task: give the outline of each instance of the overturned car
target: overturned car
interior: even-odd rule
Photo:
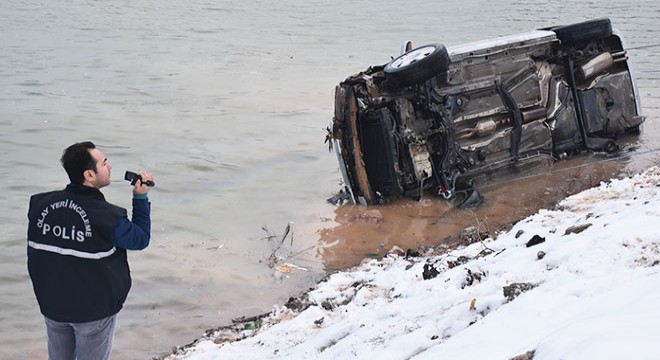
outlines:
[[[340,83],[335,92],[335,111],[328,137],[338,157],[346,194],[354,203],[377,204],[401,197],[416,198],[429,189],[446,199],[453,199],[461,193],[461,205],[475,204],[480,197],[474,189],[479,181],[541,163],[546,163],[587,152],[615,152],[618,148],[616,141],[621,134],[638,131],[643,120],[639,97],[622,37],[612,26],[609,19],[596,19],[585,22],[536,30],[530,32],[447,48],[440,44],[431,44],[413,49],[409,41],[403,45],[401,55],[384,65],[372,66]]]

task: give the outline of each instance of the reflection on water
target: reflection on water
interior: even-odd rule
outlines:
[[[325,2],[318,0],[157,2],[142,0],[127,2],[68,2],[37,0],[0,1],[0,115],[0,174],[4,191],[0,192],[0,238],[3,248],[0,257],[0,321],[0,358],[37,359],[45,358],[45,332],[25,267],[25,229],[28,195],[64,187],[67,178],[57,163],[63,148],[76,141],[91,139],[100,146],[113,164],[116,182],[103,191],[109,200],[124,207],[130,206],[130,187],[120,178],[124,170],[151,170],[159,180],[151,196],[153,204],[153,241],[146,251],[129,253],[134,285],[116,330],[114,359],[151,358],[201,335],[205,329],[229,322],[232,317],[262,313],[323,277],[324,267],[331,270],[355,264],[364,255],[376,257],[395,243],[403,248],[436,244],[469,222],[496,228],[567,192],[575,192],[623,170],[659,162],[656,153],[634,158],[630,163],[604,163],[526,180],[483,189],[487,206],[472,213],[456,211],[440,200],[403,201],[380,209],[384,221],[378,225],[353,221],[364,210],[358,207],[335,208],[323,202],[340,187],[336,161],[323,145],[324,130],[333,114],[332,88],[347,76],[397,55],[401,41],[411,39],[416,45],[439,41],[449,45],[608,15],[628,40],[648,121],[637,145],[639,153],[658,147],[659,79],[657,41],[659,3],[650,0],[571,3],[552,0],[538,4],[523,0],[507,4],[469,0],[444,2],[414,0],[401,7],[399,3]],[[294,238],[279,252],[288,261],[305,268],[279,280],[265,261],[274,249],[262,226],[279,235],[290,221],[294,222]]]

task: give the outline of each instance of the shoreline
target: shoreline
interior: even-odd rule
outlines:
[[[337,309],[351,306],[361,292],[374,292],[365,280],[356,280],[367,272],[376,280],[379,274],[404,265],[406,273],[410,267],[421,271],[424,282],[463,267],[468,270],[469,287],[491,276],[487,271],[477,271],[472,262],[489,258],[493,261],[489,266],[497,266],[498,261],[493,259],[510,248],[520,251],[520,246],[532,247],[526,238],[532,236],[532,231],[544,235],[542,243],[546,238],[588,237],[590,232],[595,232],[593,224],[599,218],[604,219],[603,230],[595,236],[635,229],[619,229],[621,225],[616,221],[608,222],[608,217],[639,221],[626,214],[627,207],[642,206],[640,213],[652,218],[660,216],[651,205],[660,202],[660,170],[656,165],[633,176],[620,179],[613,179],[562,200],[551,210],[544,209],[512,225],[510,229],[496,231],[492,233],[481,233],[478,228],[456,235],[456,245],[435,247],[422,254],[395,248],[380,260],[366,259],[362,265],[328,274],[312,288],[292,297],[283,305],[274,307],[272,311],[255,316],[236,318],[232,324],[207,330],[203,336],[186,345],[174,347],[171,353],[156,358],[152,360],[203,359],[212,359],[214,351],[227,347],[235,347],[248,340],[261,335],[264,339],[259,343],[275,342],[268,332],[276,326],[285,327],[295,322],[307,312],[316,312],[326,314],[315,321],[316,336],[323,336],[324,318],[336,315]],[[643,256],[644,266],[656,270],[660,260],[660,253],[656,239],[645,240],[642,234],[636,236],[638,242],[648,241],[641,249],[654,248],[648,255]],[[559,222],[562,216],[578,219],[575,224],[566,225],[563,232],[558,231],[547,219]],[[544,252],[560,251],[564,245],[559,245],[554,249],[543,243],[546,248],[536,253],[538,263],[546,256]],[[485,313],[478,321],[482,321],[489,312],[494,312],[505,305],[489,300],[493,304],[481,310]],[[543,284],[543,281],[512,291],[518,293],[508,301]],[[389,295],[389,303],[402,298],[381,293],[371,299],[379,300]],[[329,291],[328,286],[336,286],[337,278],[343,278],[341,290]],[[509,244],[502,249],[497,250],[501,243],[499,239]],[[469,309],[477,308],[474,298]],[[303,330],[291,325],[289,331]],[[546,272],[562,266],[560,262]],[[624,248],[635,247],[624,242]],[[308,334],[313,330],[306,329]],[[546,282],[553,281],[549,277]]]

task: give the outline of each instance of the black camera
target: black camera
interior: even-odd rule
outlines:
[[[135,185],[138,179],[139,180],[143,181],[142,180],[140,175],[136,173],[130,171],[126,171],[125,174],[124,179],[131,182],[130,183],[131,185]],[[149,180],[145,182],[144,183],[144,184],[151,187],[155,186],[155,182]]]

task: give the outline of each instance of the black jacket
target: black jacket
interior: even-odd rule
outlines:
[[[116,314],[122,307],[131,286],[131,280],[126,251],[113,245],[111,240],[113,229],[120,219],[128,217],[126,210],[106,202],[102,192],[93,188],[70,184],[65,190],[36,194],[31,197],[28,213],[28,269],[42,314],[53,320],[61,322],[85,322],[97,320]]]

